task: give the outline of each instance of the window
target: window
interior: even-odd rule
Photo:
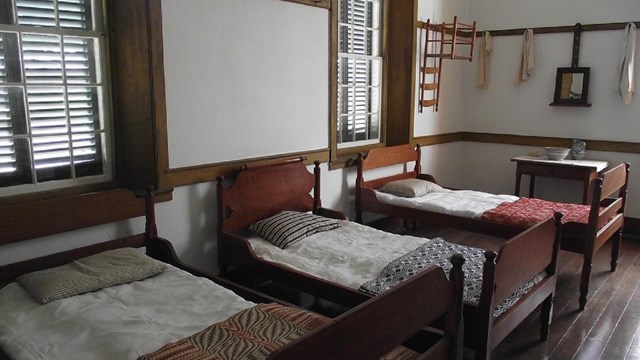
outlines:
[[[381,139],[381,118],[382,78],[383,65],[382,54],[382,0],[339,0],[338,12],[337,91],[337,149],[380,143]]]
[[[105,54],[105,35],[102,22],[101,5],[90,0],[0,0],[0,194],[17,194],[111,180],[113,169],[111,129],[108,117]]]

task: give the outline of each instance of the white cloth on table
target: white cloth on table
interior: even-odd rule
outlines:
[[[620,72],[620,80],[619,87],[621,95],[624,101],[625,105],[630,105],[632,101],[633,93],[635,89],[636,78],[635,71],[636,34],[636,27],[634,23],[630,23],[625,27],[626,38]]]
[[[534,53],[533,33],[533,29],[528,29],[524,31],[523,40],[523,46],[521,64],[520,75],[519,79],[523,81],[528,79],[532,72],[535,64]]]
[[[478,65],[477,86],[482,87],[486,86],[488,79],[488,70],[489,56],[492,51],[493,47],[492,42],[492,38],[489,32],[485,31],[482,37],[479,50]]]

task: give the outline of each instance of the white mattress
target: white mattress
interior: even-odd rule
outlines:
[[[350,221],[340,221],[341,226],[336,229],[315,234],[307,237],[291,245],[284,250],[257,236],[249,238],[250,243],[257,256],[265,260],[287,266],[294,269],[356,290],[365,282],[375,278],[388,263],[427,242],[432,240],[426,238],[398,235],[385,232]]]
[[[513,202],[517,200],[517,196],[502,194],[499,195],[471,190],[454,190],[442,189],[444,190],[431,192],[421,197],[409,198],[396,196],[378,191],[375,192],[378,199],[385,204],[400,206],[429,211],[471,219],[480,219],[481,215],[486,211],[492,209],[505,202]]]
[[[353,222],[341,220],[339,228],[310,235],[291,245],[284,250],[256,235],[247,237],[256,255],[261,259],[282,265],[322,279],[336,283],[355,290],[359,289],[362,284],[377,277],[388,263],[432,240],[430,239],[389,233]],[[546,273],[542,272],[509,297],[493,311],[496,318],[514,304],[536,284],[545,277]],[[475,286],[474,290],[479,296],[482,273],[481,264],[473,269],[467,269],[465,276],[471,281],[465,287],[465,296],[474,296],[468,293]],[[477,271],[475,275],[468,273],[468,271]]]
[[[43,305],[35,301],[15,282],[0,290],[0,346],[13,360],[30,359],[64,360],[75,359],[134,359],[138,356],[154,351],[162,346],[193,334],[242,310],[254,305],[229,290],[203,278],[199,278],[171,266],[167,270],[157,276],[129,284],[121,285],[56,301]]]

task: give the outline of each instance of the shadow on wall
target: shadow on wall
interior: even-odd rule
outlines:
[[[204,270],[216,273],[218,272],[217,263],[217,248],[216,244],[217,214],[216,208],[217,198],[215,182],[210,182],[203,185],[189,186],[186,206],[188,215],[187,220],[189,225],[185,232],[188,234],[184,240],[185,247],[183,251],[183,256],[184,260],[195,266]]]

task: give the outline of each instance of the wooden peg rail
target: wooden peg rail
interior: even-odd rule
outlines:
[[[610,23],[590,24],[582,24],[581,32],[590,31],[621,30],[623,30],[629,22],[633,22],[636,26],[640,28],[640,21],[631,21],[627,22]],[[574,24],[569,26],[561,26],[539,27],[531,28],[535,34],[564,33],[573,33],[575,29]],[[515,29],[492,30],[480,30],[476,32],[476,36],[482,36],[483,32],[489,31],[492,36],[503,36],[522,35],[527,28],[513,28]]]

